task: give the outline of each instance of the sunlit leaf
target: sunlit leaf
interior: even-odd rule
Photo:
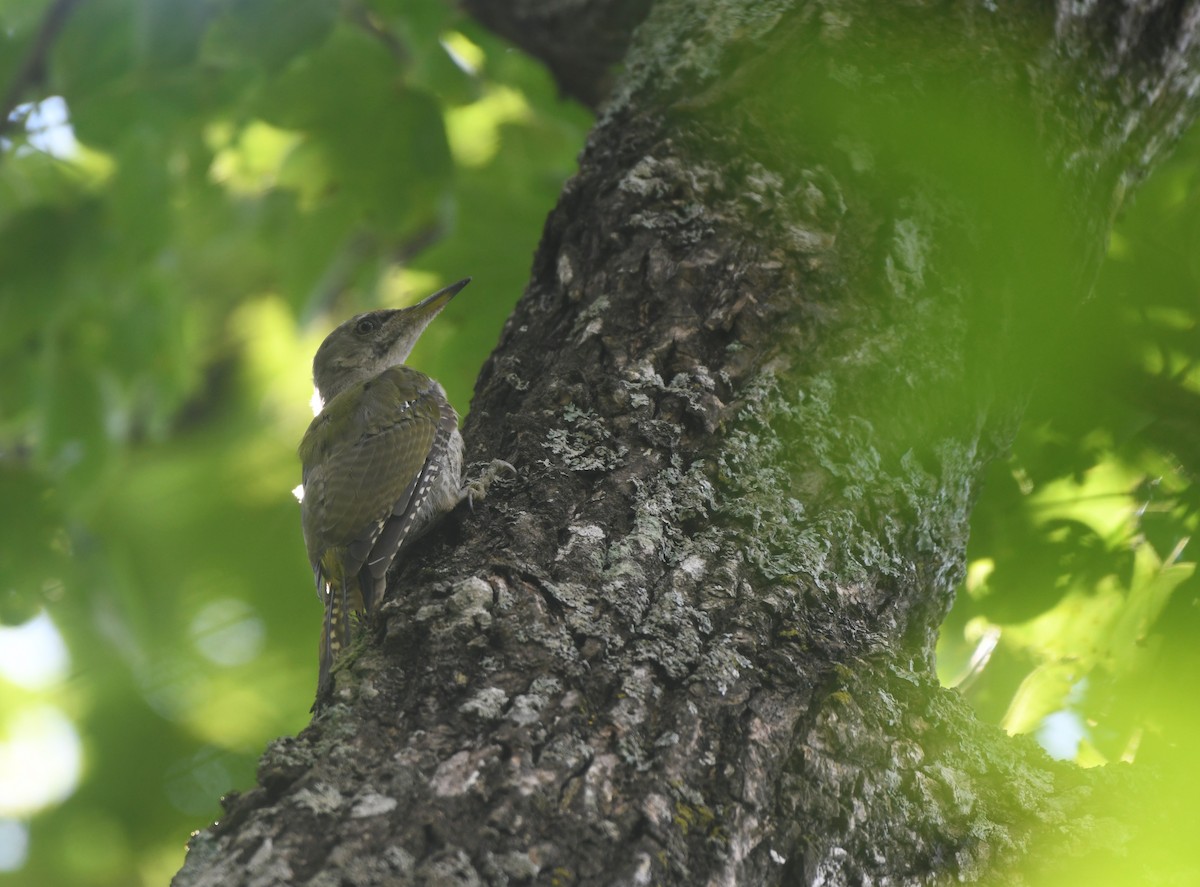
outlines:
[[[1072,686],[1078,677],[1078,671],[1073,663],[1061,662],[1050,662],[1038,666],[1022,681],[1002,721],[1002,725],[1006,731],[1013,734],[1029,732],[1039,725],[1045,716],[1062,708]]]

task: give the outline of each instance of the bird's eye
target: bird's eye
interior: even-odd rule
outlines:
[[[355,332],[361,335],[366,335],[373,332],[379,328],[379,324],[378,320],[372,317],[363,317],[355,324]]]

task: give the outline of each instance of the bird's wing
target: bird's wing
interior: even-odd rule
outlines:
[[[457,415],[437,384],[430,381],[433,390],[429,406],[437,405],[436,426],[424,466],[392,508],[392,512],[374,543],[365,566],[370,575],[372,590],[368,608],[382,595],[388,568],[400,551],[419,536],[439,516],[451,505],[444,500],[446,479],[442,474],[449,469],[447,454],[452,438],[457,432]],[[458,477],[448,479],[457,495]],[[364,575],[362,583],[366,597],[367,579]],[[430,408],[430,418],[434,417]]]
[[[339,394],[310,428],[301,445],[305,490],[302,508],[310,556],[315,562],[327,547],[348,548],[345,573],[353,576],[363,564],[384,520],[390,516],[397,503],[405,500],[424,467],[436,437],[440,414],[437,393],[428,389],[433,381],[405,367],[396,367],[367,382]]]
[[[340,550],[342,576],[359,577],[365,608],[371,610],[381,592],[386,570],[410,534],[414,519],[442,461],[438,449],[444,450],[448,433],[456,427],[457,418],[434,381],[409,367],[397,366],[362,384],[339,394],[312,424],[301,445],[305,490],[302,512],[305,536],[320,591],[322,558],[332,547]],[[447,411],[452,422],[447,431]]]

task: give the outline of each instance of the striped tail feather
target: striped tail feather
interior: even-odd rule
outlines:
[[[324,613],[319,652],[318,701],[332,689],[332,670],[335,663],[350,642],[354,616],[363,612],[362,594],[356,586],[357,578],[353,577],[348,581],[343,571],[340,559],[331,551],[318,567],[320,587],[323,591]]]

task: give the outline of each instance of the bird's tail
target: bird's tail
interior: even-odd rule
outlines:
[[[319,653],[318,700],[322,699],[332,688],[332,668],[337,659],[350,643],[353,617],[363,612],[363,601],[357,577],[347,577],[334,556],[322,560],[317,571],[318,586],[323,590],[324,614]]]
[[[331,673],[334,660],[346,642],[346,624],[344,602],[344,593],[332,583],[325,581],[323,594],[324,600],[324,616],[320,641],[319,658],[318,697],[323,697],[331,687]]]

